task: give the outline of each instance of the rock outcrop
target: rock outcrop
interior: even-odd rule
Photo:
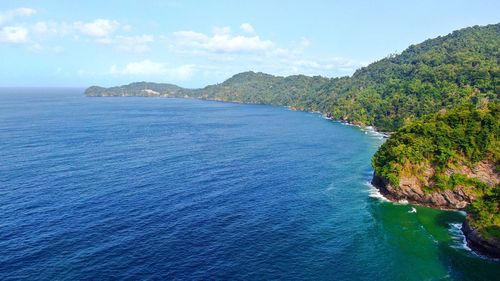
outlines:
[[[477,197],[473,187],[463,186],[456,186],[455,188],[438,191],[433,191],[425,190],[425,185],[432,185],[430,178],[433,173],[432,169],[426,169],[424,173],[423,177],[418,178],[414,175],[405,176],[400,178],[398,186],[393,186],[384,178],[378,175],[374,174],[372,180],[372,184],[387,198],[392,201],[406,201],[413,204],[448,210],[463,210]],[[472,226],[472,218],[469,214],[462,226],[462,230],[466,236],[467,242],[470,248],[483,255],[495,258],[500,258],[500,240],[493,238],[486,238],[481,235],[480,231]],[[484,161],[477,164],[472,168],[464,166],[446,170],[446,174],[460,173],[468,177],[477,179],[491,186],[497,186],[500,182],[500,178],[494,164]]]
[[[500,259],[500,242],[498,239],[486,238],[482,236],[478,230],[471,226],[470,222],[472,219],[469,215],[466,220],[462,226],[462,230],[466,238],[468,246],[473,249],[480,254],[494,258]]]
[[[390,185],[385,179],[377,175],[373,175],[372,184],[379,189],[379,190],[384,196],[393,201],[407,201],[412,204],[428,206],[435,208],[454,210],[462,210],[470,204],[475,196],[468,192],[466,187],[458,187],[452,190],[447,190],[440,192],[431,192],[431,193],[424,191],[423,187],[415,180],[411,178],[405,178],[400,180],[400,186],[395,187]]]
[[[430,192],[425,190],[425,186],[433,186],[431,178],[435,171],[430,167],[420,168],[421,173],[420,178],[409,172],[407,176],[401,176],[399,179],[399,186],[393,186],[389,184],[387,180],[375,174],[372,180],[372,184],[378,188],[380,192],[390,199],[396,201],[405,200],[414,204],[443,209],[461,210],[467,207],[475,198],[475,193],[471,187],[463,186],[458,186],[453,189],[448,189],[437,192],[436,191]],[[500,179],[493,162],[481,161],[471,168],[464,165],[459,165],[455,168],[448,168],[445,173],[448,177],[453,174],[461,174],[471,178],[477,179],[491,186],[499,185]]]

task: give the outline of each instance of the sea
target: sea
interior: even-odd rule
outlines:
[[[319,114],[287,110],[283,107],[229,103],[189,99],[125,97],[85,97],[82,88],[1,88],[0,93],[0,280],[500,280],[500,262],[477,255],[468,248],[460,229],[464,214],[386,201],[369,183],[372,175],[371,157],[384,140],[380,134],[326,119]]]

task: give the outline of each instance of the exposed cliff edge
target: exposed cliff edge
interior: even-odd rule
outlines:
[[[465,235],[469,247],[480,253],[490,257],[496,258],[500,258],[500,240],[482,235],[479,229],[471,225],[471,221],[474,219],[469,215],[465,221],[462,226],[462,230]]]
[[[406,200],[411,203],[435,208],[453,210],[465,210],[468,214],[462,228],[469,246],[481,254],[500,259],[500,181],[498,156],[500,147],[498,140],[500,128],[499,105],[491,104],[482,108],[467,106],[440,112],[425,117],[421,120],[409,122],[399,130],[385,143],[381,147],[374,156],[372,163],[375,170],[372,183],[387,198],[394,201]]]
[[[413,204],[422,205],[435,208],[454,210],[463,210],[481,194],[473,186],[463,185],[460,184],[450,189],[432,189],[434,183],[431,177],[435,176],[433,169],[427,167],[426,174],[401,176],[399,179],[399,185],[396,186],[389,184],[388,180],[376,174],[373,175],[372,184],[377,187],[384,196],[393,201],[400,201],[405,200]],[[500,184],[500,178],[496,170],[496,165],[488,161],[481,161],[472,168],[464,166],[459,168],[449,169],[445,172],[449,175],[455,175],[459,174],[473,180],[476,179],[491,186],[495,186]]]
[[[467,210],[467,208],[473,201],[475,197],[466,187],[461,186],[451,190],[447,190],[440,192],[425,192],[419,184],[414,184],[410,181],[402,180],[404,183],[396,187],[390,185],[387,180],[380,176],[374,174],[372,180],[372,184],[388,199],[392,201],[397,202],[405,200],[413,204],[448,210]],[[482,233],[480,228],[474,226],[474,215],[468,214],[462,226],[462,230],[466,238],[468,246],[475,251],[483,255],[494,258],[500,259],[500,238],[488,236]],[[498,174],[496,179],[498,182]]]
[[[436,192],[428,193],[423,190],[421,186],[407,182],[400,186],[395,187],[389,184],[385,178],[384,178],[375,174],[372,179],[372,183],[381,193],[385,197],[395,202],[407,201],[412,204],[420,205],[448,210],[461,210],[468,206],[473,201],[473,195],[467,194],[461,186],[453,190],[446,190],[442,192]]]

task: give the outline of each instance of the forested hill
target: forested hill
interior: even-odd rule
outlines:
[[[447,209],[466,209],[468,213],[464,231],[471,247],[493,257],[500,258],[500,138],[500,105],[493,103],[478,105],[465,105],[450,109],[444,109],[405,124],[382,145],[373,157],[372,162],[375,172],[372,182],[385,195],[395,201],[406,200],[412,203]]]
[[[185,89],[182,88],[176,85],[164,83],[140,82],[137,82],[126,85],[107,88],[97,86],[93,86],[86,89],[85,94],[88,96],[153,96],[164,95],[168,94],[180,96]]]
[[[249,71],[235,75],[221,84],[213,85],[208,86],[195,92],[200,98],[228,101],[234,101],[246,103],[257,103],[262,104],[285,105],[294,107],[305,110],[327,112],[332,100],[330,94],[333,90],[328,87],[337,79],[331,79],[319,76],[310,77],[303,75],[298,75],[283,77]]]
[[[335,119],[366,125],[373,125],[383,131],[393,131],[402,126],[406,119],[414,119],[441,109],[463,104],[497,103],[500,92],[499,82],[500,78],[500,24],[479,27],[475,26],[459,30],[445,36],[427,40],[420,44],[413,45],[398,55],[392,55],[358,70],[350,77],[335,78],[311,77],[300,75],[281,77],[262,73],[248,72],[237,74],[221,84],[211,85],[201,89],[190,90],[167,84],[142,83],[138,89],[138,83],[112,88],[90,87],[85,93],[90,96],[127,96],[131,95],[150,96],[167,96],[188,97],[237,102],[285,105],[303,110],[318,111],[331,115]]]
[[[330,110],[335,118],[342,118],[374,125],[383,130],[393,130],[401,126],[405,118],[419,117],[425,114],[435,112],[444,107],[448,107],[466,103],[476,103],[486,100],[498,102],[500,70],[499,66],[500,56],[500,24],[481,27],[476,26],[459,30],[446,36],[428,40],[420,44],[411,46],[400,54],[388,57],[359,70],[344,84],[337,86],[338,95],[335,100],[334,105]]]

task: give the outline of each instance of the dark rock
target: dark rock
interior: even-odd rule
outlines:
[[[446,190],[439,192],[426,193],[422,189],[419,184],[408,179],[400,180],[400,186],[395,187],[391,186],[385,178],[374,174],[371,183],[388,199],[395,202],[405,200],[412,204],[419,205],[448,210],[462,210],[471,203],[474,197],[466,192],[462,187],[458,187],[452,190]],[[483,255],[494,258],[500,258],[500,241],[497,239],[487,239],[481,236],[480,232],[472,227],[470,223],[472,219],[469,214],[462,226],[462,230],[466,238],[468,246],[475,251]]]
[[[454,210],[461,210],[468,206],[472,201],[474,199],[472,195],[468,195],[463,189],[462,187],[458,187],[452,190],[447,190],[440,192],[425,192],[416,179],[406,178],[400,179],[400,186],[395,187],[389,184],[387,180],[375,174],[373,174],[372,183],[384,196],[393,201],[400,201],[405,200],[416,205],[422,205],[435,208]]]
[[[500,241],[497,239],[487,239],[480,235],[479,231],[471,226],[470,221],[472,218],[468,215],[462,226],[462,230],[466,238],[468,246],[475,251],[485,256],[493,258],[500,259]]]

